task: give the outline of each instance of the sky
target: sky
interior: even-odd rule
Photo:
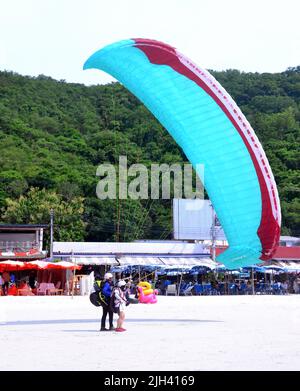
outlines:
[[[60,80],[88,85],[109,83],[115,79],[98,70],[82,70],[83,64],[88,57],[103,46],[123,39],[136,38],[148,38],[162,41],[175,47],[201,67],[212,70],[236,69],[247,72],[281,72],[290,67],[300,65],[300,30],[299,26],[300,0],[118,0],[0,0],[0,70],[9,70],[24,75],[37,76],[41,74]]]

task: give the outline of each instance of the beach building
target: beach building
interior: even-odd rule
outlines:
[[[43,249],[43,236],[44,230],[48,228],[48,225],[42,224],[0,224],[0,261],[9,259],[16,260],[24,260],[22,261],[46,258],[48,252]]]
[[[96,269],[103,275],[106,271],[112,268],[130,266],[145,267],[147,266],[179,269],[196,267],[203,268],[208,272],[223,267],[217,261],[213,260],[211,245],[213,244],[207,242],[203,243],[187,241],[180,241],[172,240],[166,241],[142,240],[135,242],[128,243],[116,242],[54,242],[53,247],[53,255],[55,260],[60,260],[71,261],[77,265],[82,266],[82,270],[76,274],[76,292],[79,294],[87,294],[90,290],[93,280],[90,272]],[[272,261],[263,263],[262,265],[283,269],[287,272],[294,273],[300,273],[300,246],[293,247],[279,246]],[[227,246],[216,246],[216,256],[226,250]],[[66,271],[67,275],[66,280],[73,278],[70,271]],[[268,279],[273,281],[273,275]],[[274,271],[274,275],[278,272]]]
[[[115,242],[53,242],[53,255],[54,259],[71,261],[78,265],[83,266],[82,272],[86,273],[77,276],[78,280],[78,288],[81,294],[87,294],[90,289],[92,281],[88,272],[93,270],[95,266],[103,274],[107,270],[113,266],[124,266],[128,265],[143,266],[184,266],[188,267],[193,266],[206,266],[209,268],[215,268],[217,263],[211,260],[209,249],[202,244],[179,241],[168,241],[164,242],[160,241],[142,241],[129,243]],[[70,272],[66,272],[71,276]]]

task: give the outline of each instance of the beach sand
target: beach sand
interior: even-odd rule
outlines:
[[[0,371],[18,370],[49,371],[55,370],[82,371],[90,370],[109,371],[174,371],[178,370],[207,371],[255,371],[268,370],[273,371],[300,370],[300,295],[270,296],[192,296],[186,297],[158,296],[158,304],[131,304],[127,309],[125,324],[126,332],[99,332],[101,310],[90,303],[88,296],[73,296],[0,297],[0,342],[1,350]]]

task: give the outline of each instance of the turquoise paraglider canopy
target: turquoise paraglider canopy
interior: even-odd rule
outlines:
[[[252,127],[231,97],[209,72],[199,67],[171,46],[161,42],[141,38],[121,41],[107,46],[93,54],[84,64],[84,69],[94,68],[102,70],[112,75],[140,99],[167,130],[182,149],[202,180],[224,230],[230,247],[216,259],[229,268],[236,268],[271,259],[278,245],[281,220],[280,204],[276,184],[265,153]],[[204,178],[202,172],[197,171],[197,165],[204,165]]]

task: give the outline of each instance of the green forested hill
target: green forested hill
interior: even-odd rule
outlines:
[[[85,223],[80,225],[70,221],[67,234],[57,219],[56,232],[60,239],[113,240],[131,240],[141,238],[169,238],[172,232],[171,200],[124,200],[120,201],[110,200],[100,201],[96,196],[95,190],[98,179],[95,174],[98,165],[105,162],[115,163],[120,155],[127,155],[129,163],[177,163],[186,161],[185,156],[165,130],[139,101],[118,83],[88,87],[54,80],[45,76],[35,78],[22,76],[9,72],[0,72],[0,196],[1,222],[21,223],[32,222],[40,223],[47,222],[48,214],[36,209],[34,213],[30,213],[37,196],[31,198],[32,188],[45,189],[48,194],[56,193],[56,201],[74,205],[84,203],[78,207],[78,218]],[[241,73],[235,70],[212,73],[231,95],[240,107],[255,130],[265,150],[275,176],[280,195],[283,218],[283,234],[300,235],[300,207],[299,181],[300,97],[300,66],[275,74]],[[52,203],[40,200],[46,207]],[[77,213],[74,207],[72,213]]]

